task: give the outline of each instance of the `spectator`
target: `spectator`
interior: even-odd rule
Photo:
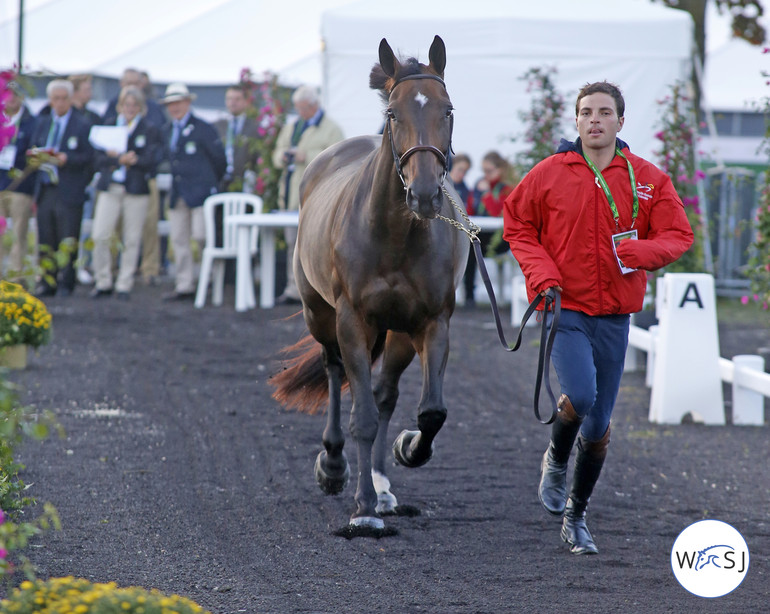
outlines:
[[[130,86],[137,87],[142,90],[145,95],[145,102],[147,106],[147,111],[144,116],[146,120],[160,130],[164,126],[167,120],[166,114],[160,104],[151,96],[152,88],[149,82],[149,77],[146,72],[142,72],[134,68],[126,68],[123,72],[119,82],[121,90],[125,87]],[[114,125],[118,114],[117,107],[118,97],[117,95],[108,102],[106,110],[102,117],[102,122],[107,125]]]
[[[101,118],[98,114],[86,107],[92,96],[92,76],[88,74],[69,75],[68,79],[73,85],[72,108],[83,115],[90,125],[97,125],[102,123]],[[93,283],[93,279],[89,271],[90,265],[90,253],[85,250],[84,246],[90,235],[86,230],[80,237],[80,244],[77,261],[77,279],[80,283],[87,284]],[[86,192],[86,198],[83,209],[83,221],[92,219],[95,199],[95,190],[90,184]],[[92,174],[96,169],[92,167]]]
[[[276,167],[283,168],[280,184],[279,199],[283,209],[290,211],[298,211],[300,202],[299,195],[299,186],[306,167],[323,150],[343,139],[343,134],[339,126],[327,116],[321,107],[318,94],[314,88],[305,85],[296,89],[292,96],[292,101],[298,114],[297,118],[286,123],[279,133],[273,155],[273,161]],[[297,228],[285,228],[285,235],[287,246],[287,285],[282,295],[276,299],[276,304],[300,304],[300,299],[293,272],[293,256],[297,233]]]
[[[599,82],[583,86],[576,99],[576,126],[580,137],[573,143],[562,139],[558,152],[535,165],[505,202],[505,237],[523,271],[530,301],[537,293],[560,292],[562,309],[551,355],[562,392],[549,443],[542,460],[538,496],[547,513],[562,517],[561,536],[574,554],[595,554],[599,552],[585,521],[587,506],[604,464],[610,440],[610,421],[620,385],[628,339],[630,313],[641,310],[647,282],[646,272],[663,267],[679,258],[693,242],[693,233],[681,202],[667,174],[633,153],[617,136],[624,124],[625,103],[620,91],[614,84]],[[567,464],[577,437],[577,450],[571,487],[567,495]],[[637,195],[637,185],[650,189]]]
[[[195,97],[183,83],[172,83],[167,87],[163,101],[171,120],[164,128],[163,139],[166,150],[165,158],[169,162],[172,179],[172,185],[169,205],[170,237],[174,251],[175,273],[175,291],[163,296],[164,300],[193,300],[195,295],[195,283],[191,239],[201,244],[205,241],[205,229],[202,205],[207,197],[217,192],[217,187],[225,173],[227,162],[222,142],[213,126],[192,114],[191,104]]]
[[[98,298],[110,295],[113,291],[110,241],[120,218],[122,222],[122,249],[119,272],[114,286],[119,299],[128,299],[133,286],[144,224],[150,199],[149,180],[154,176],[161,144],[159,130],[146,119],[146,106],[143,92],[138,87],[128,86],[122,89],[118,99],[116,125],[126,127],[129,134],[126,152],[110,151],[96,151],[96,162],[100,175],[97,187],[98,195],[92,235],[94,243],[93,256],[95,284],[91,297]]]
[[[143,281],[149,285],[157,284],[161,271],[161,246],[158,231],[158,223],[163,217],[161,209],[160,195],[155,176],[149,179],[150,198],[142,235],[140,263],[140,271]],[[167,116],[162,106],[155,100],[149,74],[145,71],[140,71],[134,68],[127,68],[123,71],[120,81],[121,89],[128,86],[137,87],[143,91],[147,108],[143,118],[161,132],[167,121]],[[114,125],[117,114],[117,96],[109,101],[103,120],[104,124]]]
[[[74,261],[77,253],[76,248],[80,231],[86,189],[92,178],[93,150],[89,142],[90,125],[82,114],[72,110],[73,85],[69,81],[57,79],[49,82],[46,90],[51,112],[38,121],[32,140],[33,156],[36,148],[50,152],[50,161],[43,165],[37,173],[35,191],[41,262],[46,271],[37,289],[37,295],[48,296],[54,295],[69,296],[74,291],[75,283]],[[53,255],[65,240],[71,243],[68,247],[64,265],[59,272],[58,260]]]
[[[245,191],[252,194],[256,178],[252,169],[256,162],[256,154],[249,152],[249,139],[258,139],[257,126],[255,119],[249,116],[247,112],[250,107],[249,91],[243,85],[235,85],[227,88],[225,95],[225,105],[229,114],[227,118],[219,120],[214,124],[225,146],[227,161],[227,170],[219,191]],[[247,171],[247,165],[253,167]]]
[[[23,89],[15,82],[10,82],[7,87],[9,95],[6,101],[5,113],[16,130],[11,141],[0,152],[0,191],[7,189],[13,182],[10,171],[23,172],[27,164],[26,153],[30,146],[36,121],[24,102]],[[14,281],[20,281],[28,248],[28,223],[32,213],[32,195],[36,178],[32,174],[16,185],[14,189],[0,197],[0,216],[11,218],[13,243],[10,250],[8,270]],[[0,276],[4,277],[3,264],[5,257],[5,243],[0,237]]]
[[[101,117],[93,111],[87,108],[87,104],[91,101],[93,88],[92,80],[92,76],[88,74],[71,75],[68,79],[73,85],[72,107],[76,110],[80,112],[91,125],[97,125],[102,123]]]
[[[470,190],[465,181],[466,174],[472,166],[470,157],[466,154],[460,153],[451,157],[451,166],[448,174],[464,205],[468,207],[471,194]]]
[[[472,195],[469,201],[468,211],[470,215],[502,217],[503,204],[506,198],[512,191],[516,183],[513,168],[497,151],[490,151],[483,157],[481,165],[483,176],[476,184]],[[502,232],[482,231],[478,235],[482,253],[487,257],[490,250],[494,255],[506,254],[510,249],[506,242],[502,240]],[[475,307],[474,295],[477,264],[472,249],[464,276],[465,300],[465,307]]]

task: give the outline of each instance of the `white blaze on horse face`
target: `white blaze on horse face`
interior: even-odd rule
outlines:
[[[420,92],[418,92],[415,97],[415,101],[419,103],[422,109],[427,104],[428,100],[427,96]]]

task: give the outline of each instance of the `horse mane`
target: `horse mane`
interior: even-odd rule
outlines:
[[[390,93],[398,80],[409,75],[419,74],[426,72],[427,66],[423,65],[415,57],[410,57],[399,65],[396,75],[392,77],[387,76],[379,63],[376,63],[371,70],[369,84],[371,89],[379,90],[380,96],[385,106],[388,101]]]

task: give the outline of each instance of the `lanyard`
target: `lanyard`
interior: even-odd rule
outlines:
[[[618,210],[607,183],[603,176],[589,157],[584,156],[589,166],[595,175],[598,182],[605,194],[610,206],[616,226],[619,228],[619,214]],[[633,196],[632,222],[630,228],[633,229],[638,215],[639,207],[639,201],[636,186],[635,174],[631,164],[617,145],[615,153],[624,159],[627,163],[630,180]]]

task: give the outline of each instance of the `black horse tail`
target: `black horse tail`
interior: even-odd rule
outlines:
[[[291,357],[285,359],[283,369],[269,379],[270,384],[274,389],[272,397],[286,408],[310,414],[323,413],[328,403],[328,379],[323,362],[322,347],[309,333],[296,343],[282,349],[280,353]],[[376,342],[371,354],[372,364],[381,354],[384,347],[385,335],[381,335]],[[349,388],[349,382],[343,372],[342,387],[343,392]]]

